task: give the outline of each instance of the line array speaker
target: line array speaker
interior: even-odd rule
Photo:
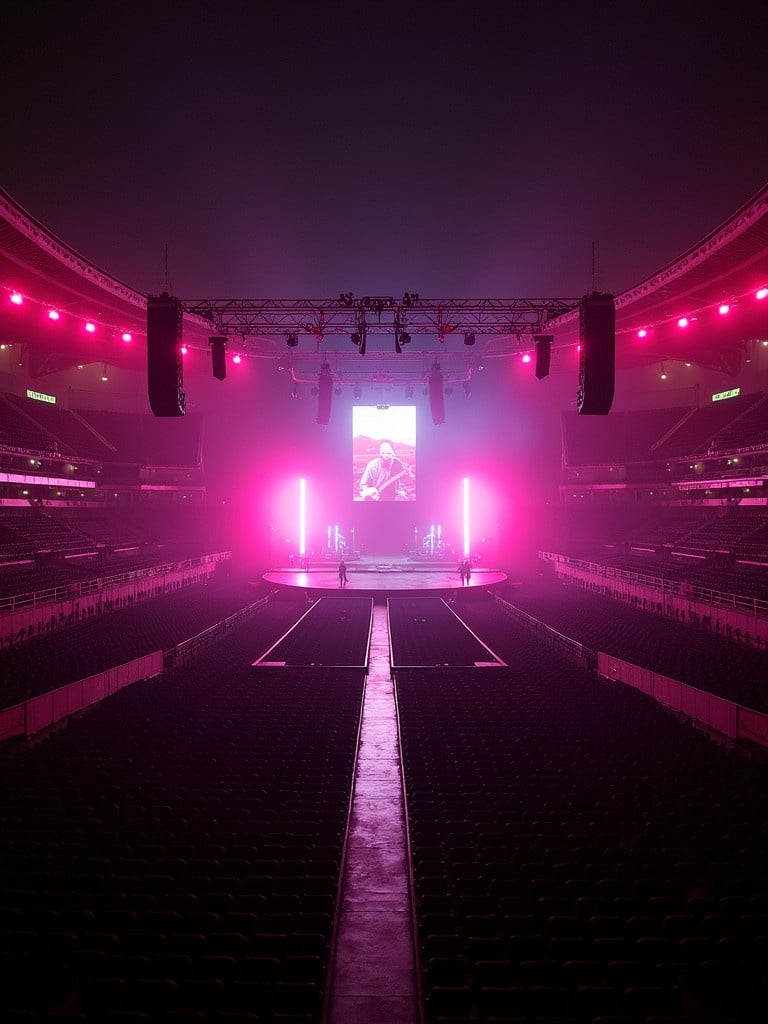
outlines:
[[[226,365],[226,337],[212,337],[208,339],[211,352],[213,377],[221,381],[225,380],[227,374]]]
[[[435,425],[445,424],[444,394],[443,387],[443,375],[436,363],[429,377],[429,397],[431,414],[432,420]]]
[[[553,337],[548,335],[534,335],[534,341],[536,358],[535,373],[537,379],[542,379],[548,376],[550,371],[551,349]]]
[[[323,363],[320,371],[318,383],[318,392],[317,423],[321,425],[328,425],[330,421],[333,387],[333,382],[329,363]]]
[[[181,351],[182,329],[182,308],[179,300],[164,293],[159,296],[148,296],[147,307],[148,393],[151,410],[156,417],[184,416],[185,412],[185,394],[183,388],[183,365]]]
[[[579,414],[589,414],[606,415],[610,410],[613,402],[615,382],[615,296],[595,292],[580,301],[579,336],[580,340],[579,385],[577,395],[577,409]]]

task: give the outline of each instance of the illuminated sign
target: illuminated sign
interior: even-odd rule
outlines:
[[[736,397],[740,395],[740,388],[739,387],[718,393],[712,394],[712,400],[713,402]]]
[[[42,393],[30,389],[26,389],[26,397],[35,400],[55,405],[57,400],[55,396]]]

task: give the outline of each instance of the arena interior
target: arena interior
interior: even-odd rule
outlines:
[[[671,264],[610,301],[616,324],[594,361],[584,311],[592,295],[532,315],[493,305],[447,308],[417,295],[239,306],[139,294],[54,236],[4,192],[0,196],[0,879],[2,1015],[7,1024],[254,1024],[258,1022],[647,1024],[764,1020],[768,953],[768,186]],[[389,443],[403,467],[391,490],[361,485],[363,469]],[[595,387],[611,411],[578,409]],[[154,325],[170,309],[180,332]]]

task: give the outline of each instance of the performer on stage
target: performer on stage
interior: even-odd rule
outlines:
[[[347,574],[346,565],[343,559],[342,559],[339,565],[338,571],[339,581],[339,587],[345,587],[347,582]]]
[[[379,456],[371,460],[367,465],[361,477],[359,488],[361,498],[365,500],[380,501],[399,501],[407,500],[407,495],[400,482],[403,477],[410,473],[410,469],[401,462],[390,443],[385,441],[379,447]]]

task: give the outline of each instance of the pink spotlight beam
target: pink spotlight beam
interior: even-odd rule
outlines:
[[[463,481],[463,550],[465,558],[470,556],[470,529],[469,506],[469,478],[464,476]]]
[[[299,554],[302,559],[306,554],[306,479],[302,477],[299,482]]]

